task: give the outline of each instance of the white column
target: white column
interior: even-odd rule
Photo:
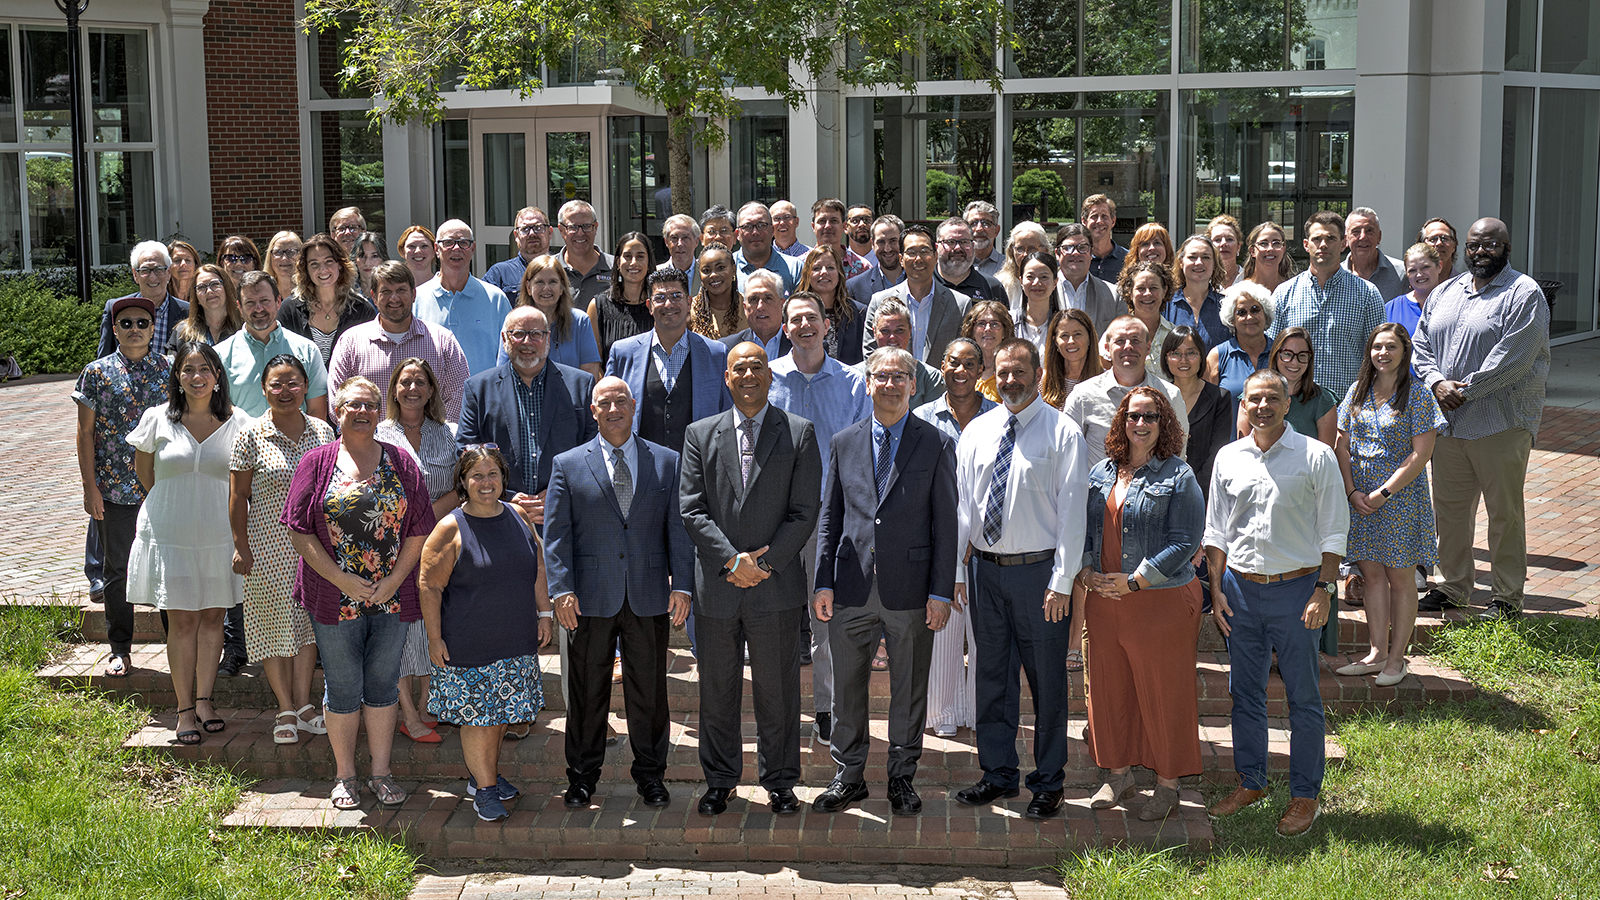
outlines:
[[[1353,199],[1354,205],[1375,209],[1384,229],[1383,252],[1399,258],[1410,244],[1420,223],[1433,214],[1428,196],[1429,172],[1442,136],[1417,124],[1428,120],[1430,107],[1430,34],[1434,3],[1430,0],[1363,0],[1358,10],[1358,28]]]
[[[1444,216],[1463,232],[1476,218],[1499,215],[1502,150],[1506,0],[1451,0],[1447,3],[1435,3],[1432,12],[1430,101],[1427,206],[1429,216]]]
[[[385,252],[394,253],[393,240],[410,224],[424,224],[431,228],[436,220],[433,214],[433,167],[431,126],[415,124],[402,125],[386,119],[383,124],[384,198],[388,232],[384,237],[390,243]]]
[[[158,225],[158,234],[181,233],[199,248],[214,246],[212,215],[205,57],[202,20],[209,8],[209,0],[165,0],[170,45],[156,65],[165,82],[159,94],[166,107],[155,111],[161,130],[159,137],[163,170],[164,218]]]

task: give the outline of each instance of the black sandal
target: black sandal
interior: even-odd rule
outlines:
[[[225,720],[218,718],[204,720],[200,723],[202,728],[208,733],[218,733],[223,731],[226,726]],[[196,698],[195,702],[213,702],[209,696],[205,698]]]
[[[198,745],[203,741],[203,737],[200,731],[191,729],[192,730],[176,731],[176,739],[179,744],[189,746]],[[195,711],[195,707],[192,706],[188,708],[178,710],[178,716],[181,718],[182,713]]]

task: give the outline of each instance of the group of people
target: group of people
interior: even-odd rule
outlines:
[[[110,627],[109,677],[127,674],[134,603],[164,611],[181,744],[227,728],[209,699],[218,672],[260,661],[279,705],[273,740],[327,733],[336,757],[335,807],[405,801],[388,765],[394,734],[437,743],[441,722],[458,726],[478,816],[498,820],[519,791],[498,772],[501,741],[525,735],[544,703],[538,654],[553,643],[561,656],[569,808],[587,807],[599,787],[613,680],[621,681],[635,787],[646,805],[669,805],[667,663],[671,628],[686,626],[698,668],[703,816],[721,814],[743,776],[740,708],[748,664],[757,732],[758,779],[778,815],[799,810],[802,667],[812,668],[811,737],[829,746],[838,774],[811,804],[832,813],[865,798],[870,674],[889,672],[888,797],[897,816],[921,810],[914,779],[927,728],[945,738],[971,727],[983,776],[954,799],[984,807],[1031,790],[1028,817],[1054,816],[1062,806],[1069,671],[1086,671],[1089,752],[1107,774],[1091,804],[1110,808],[1137,793],[1133,765],[1157,775],[1139,816],[1157,821],[1177,808],[1179,778],[1201,772],[1194,673],[1197,631],[1208,612],[1229,641],[1237,790],[1211,810],[1224,816],[1266,793],[1266,680],[1275,656],[1291,708],[1291,800],[1278,831],[1299,835],[1316,820],[1322,771],[1321,653],[1336,654],[1338,580],[1367,607],[1370,651],[1329,665],[1388,686],[1405,678],[1419,581],[1437,564],[1441,578],[1422,606],[1464,605],[1473,587],[1472,524],[1480,495],[1489,508],[1493,584],[1487,616],[1519,615],[1526,566],[1521,487],[1548,370],[1548,308],[1535,282],[1509,268],[1510,234],[1498,219],[1472,223],[1456,273],[1456,230],[1441,218],[1427,222],[1403,261],[1383,256],[1375,212],[1317,213],[1300,229],[1309,267],[1297,273],[1279,224],[1244,228],[1226,215],[1176,245],[1160,224],[1139,227],[1129,251],[1114,243],[1115,203],[1098,194],[1053,234],[1024,221],[1001,243],[999,212],[982,201],[931,228],[828,198],[811,205],[812,248],[797,241],[798,209],[787,201],[666,219],[662,261],[649,237],[632,231],[601,252],[594,208],[574,200],[557,209],[558,252],[547,212],[530,206],[515,216],[516,255],[473,276],[474,236],[464,221],[406,228],[393,261],[353,208],[335,214],[325,235],[275,235],[264,260],[247,238],[227,238],[212,266],[186,243],[136,245],[130,261],[140,292],[107,303],[101,350],[76,389],[80,466]],[[1023,778],[1017,754],[1022,676],[1033,698],[1035,768]],[[372,771],[358,778],[355,749],[364,719]],[[320,704],[309,695],[319,657],[326,685]]]

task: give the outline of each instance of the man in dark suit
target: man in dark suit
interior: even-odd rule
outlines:
[[[864,773],[870,741],[868,710],[871,662],[880,634],[887,636],[891,695],[889,715],[888,794],[894,814],[910,815],[922,809],[912,781],[921,754],[933,636],[948,620],[957,560],[957,496],[953,443],[935,426],[909,414],[915,360],[903,350],[883,347],[867,359],[873,416],[843,429],[831,441],[828,485],[818,529],[814,608],[818,620],[826,622],[834,664],[834,726],[831,752],[838,769],[832,784],[813,802],[817,812],[834,813],[868,796]]]
[[[728,350],[725,346],[688,330],[690,303],[685,275],[681,271],[669,269],[652,272],[648,278],[649,308],[655,323],[650,331],[619,341],[612,346],[605,374],[623,379],[637,403],[633,431],[642,437],[678,452],[682,449],[685,431],[689,424],[730,408],[729,394],[721,376]]]
[[[901,238],[901,261],[906,276],[904,281],[874,296],[867,310],[864,324],[863,351],[868,355],[879,346],[873,330],[878,308],[889,299],[898,299],[911,313],[911,331],[909,345],[905,348],[916,358],[936,368],[942,362],[944,347],[959,334],[969,300],[965,295],[955,292],[935,278],[936,252],[932,235],[924,225],[910,225]]]
[[[569,699],[565,743],[568,782],[564,804],[569,808],[585,808],[593,795],[604,761],[613,654],[620,638],[623,651],[623,692],[637,791],[649,807],[668,806],[671,797],[663,782],[669,749],[667,679],[669,628],[684,624],[690,605],[694,553],[679,513],[678,453],[638,437],[632,431],[635,403],[621,379],[605,378],[596,385],[591,406],[599,437],[556,458],[549,487],[545,533],[547,569],[556,618],[569,635],[565,675]]]
[[[687,430],[682,457],[681,512],[696,550],[696,599],[701,724],[700,757],[708,788],[697,806],[701,815],[721,814],[743,773],[741,718],[744,646],[748,645],[755,716],[759,783],[768,790],[772,811],[783,816],[800,810],[793,788],[800,778],[800,622],[805,615],[808,586],[800,555],[814,528],[820,503],[822,465],[812,423],[767,403],[772,376],[764,349],[747,342],[730,352],[725,376],[734,408],[726,413],[697,421]]]

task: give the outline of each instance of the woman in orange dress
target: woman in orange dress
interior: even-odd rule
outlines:
[[[1088,724],[1085,736],[1092,758],[1109,774],[1090,804],[1095,809],[1109,808],[1137,792],[1131,766],[1140,765],[1155,771],[1158,786],[1138,815],[1144,821],[1164,820],[1178,805],[1178,778],[1201,772],[1195,668],[1197,639],[1201,616],[1201,591],[1191,563],[1204,537],[1205,503],[1194,473],[1182,459],[1184,432],[1171,405],[1158,390],[1139,386],[1124,396],[1106,441],[1108,456],[1089,473],[1087,546],[1079,579],[1087,590],[1085,651]]]

